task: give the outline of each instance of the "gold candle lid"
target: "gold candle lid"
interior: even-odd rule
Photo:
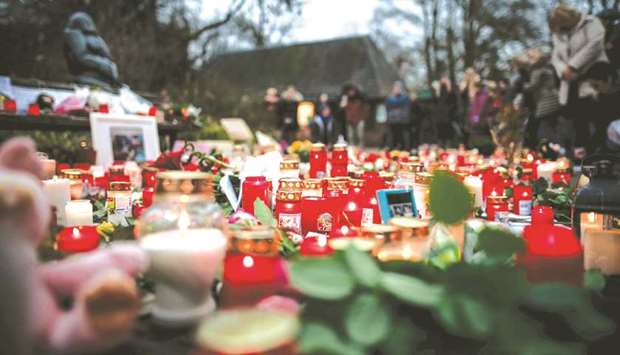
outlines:
[[[365,184],[365,180],[361,179],[351,179],[349,183],[350,188],[351,187],[358,188],[364,188]]]
[[[313,145],[312,143],[311,151],[320,151],[325,149],[325,145],[322,143],[314,143]]]
[[[112,165],[114,166],[110,166],[109,171],[111,175],[124,175],[124,166],[122,165]]]
[[[61,171],[61,176],[70,180],[81,180],[81,177],[83,173],[83,171],[79,169],[65,169]]]
[[[304,189],[314,190],[321,189],[322,187],[322,179],[305,179],[304,181],[303,179],[302,185]]]
[[[300,201],[301,199],[301,191],[287,191],[281,190],[276,193],[276,199],[279,201],[289,202]]]
[[[208,173],[196,171],[165,171],[157,174],[158,183],[157,188],[157,194],[160,198],[162,195],[167,196],[190,195],[211,197],[213,189],[212,182],[212,175]]]
[[[390,224],[400,229],[404,237],[424,237],[428,236],[429,232],[429,222],[412,217],[395,217],[390,220]]]
[[[336,178],[327,178],[326,181],[327,179],[328,188],[334,190],[347,190],[349,186],[349,180],[351,180],[347,177],[338,177]]]
[[[373,224],[363,226],[359,229],[361,237],[375,239],[381,242],[385,242],[385,243],[401,239],[401,231],[397,227],[389,225]]]
[[[284,160],[280,162],[280,169],[283,170],[295,170],[299,169],[299,161],[295,160]]]
[[[423,164],[415,162],[401,162],[399,165],[399,170],[401,171],[417,173],[419,172],[423,172],[424,168]]]
[[[391,172],[381,171],[379,174],[380,177],[386,181],[390,182],[394,180],[395,176],[394,173]]]
[[[279,191],[301,191],[302,189],[302,182],[300,179],[296,178],[281,178],[279,181]]]
[[[429,173],[423,172],[419,172],[421,173],[416,173],[415,177],[415,181],[417,184],[426,185],[430,185],[432,178],[433,175]]]

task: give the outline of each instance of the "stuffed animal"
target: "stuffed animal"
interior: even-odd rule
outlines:
[[[36,248],[48,231],[50,220],[50,208],[40,182],[42,169],[36,155],[35,144],[29,139],[18,138],[7,141],[0,149],[0,230],[9,231],[18,236],[19,246],[13,248],[13,255],[18,259],[22,272],[13,276],[24,280],[28,286],[28,307],[30,336],[34,337],[37,347],[53,352],[64,353],[99,351],[122,342],[131,332],[140,301],[134,277],[145,271],[148,265],[146,254],[135,244],[114,244],[110,247],[68,258],[62,261],[39,264],[36,258]],[[72,305],[67,309],[60,306],[63,300],[72,300]]]

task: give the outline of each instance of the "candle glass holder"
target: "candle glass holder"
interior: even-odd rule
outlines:
[[[312,145],[309,157],[310,169],[309,174],[310,178],[321,178],[326,177],[327,169],[327,152],[324,144],[321,143],[317,143]]]
[[[166,171],[157,174],[158,183],[152,206],[145,210],[141,218],[136,222],[135,233],[137,237],[162,231],[177,230],[180,226],[186,229],[198,229],[213,228],[221,230],[226,230],[225,218],[221,209],[214,200],[213,193],[212,177],[209,173],[182,171]]]
[[[242,185],[242,195],[241,206],[244,211],[251,214],[254,214],[254,202],[258,199],[264,202],[267,206],[271,206],[269,188],[269,183],[264,176],[247,176]]]
[[[84,194],[84,184],[82,180],[82,170],[74,169],[65,169],[61,171],[61,176],[69,180],[70,182],[70,188],[71,198],[75,200],[83,198]]]

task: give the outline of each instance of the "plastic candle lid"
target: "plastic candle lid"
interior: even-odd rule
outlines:
[[[300,325],[297,315],[290,313],[257,309],[237,309],[235,310],[219,311],[204,321],[199,327],[197,333],[197,342],[204,348],[224,354],[235,354],[262,353],[279,347],[293,341],[299,330]]]

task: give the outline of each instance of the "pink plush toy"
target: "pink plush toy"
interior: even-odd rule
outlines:
[[[130,334],[140,303],[139,295],[133,278],[146,270],[149,262],[145,254],[136,244],[119,244],[93,252],[79,255],[62,261],[39,264],[36,258],[36,248],[48,231],[50,219],[50,208],[39,180],[42,170],[36,155],[34,143],[30,139],[17,138],[6,142],[0,149],[0,226],[4,230],[11,230],[23,237],[13,254],[20,259],[23,271],[13,277],[24,279],[29,284],[30,296],[29,308],[31,332],[38,346],[59,353],[98,351],[115,345],[124,340]],[[66,311],[59,306],[61,298],[73,299],[73,306]]]

